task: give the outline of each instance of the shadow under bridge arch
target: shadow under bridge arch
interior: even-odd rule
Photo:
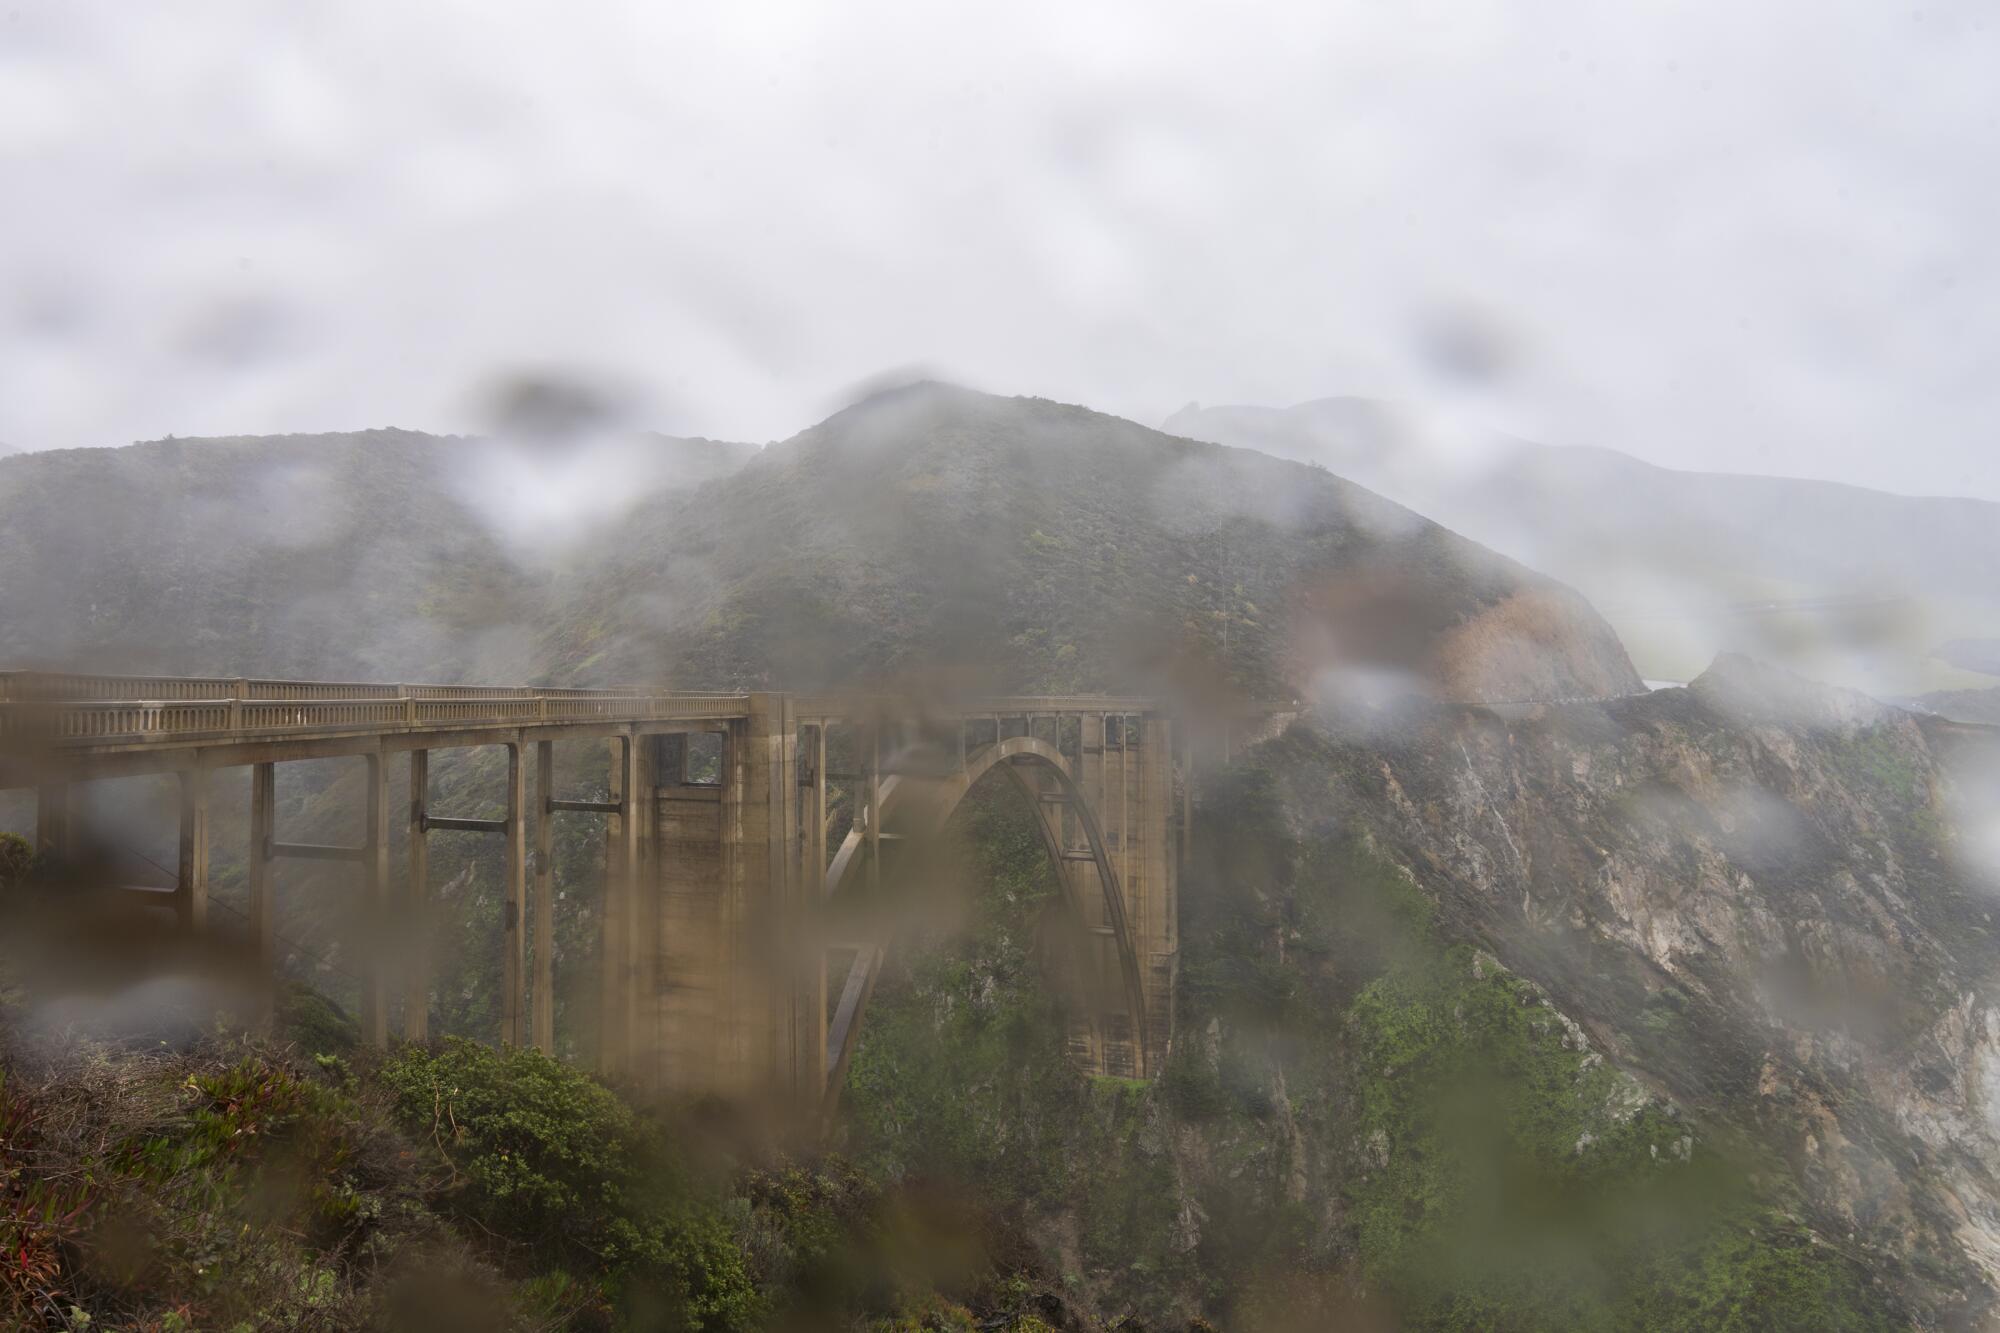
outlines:
[[[1133,1071],[1147,1077],[1145,1041],[1138,1035],[1146,1014],[1136,947],[1122,886],[1097,815],[1073,778],[1061,750],[1039,738],[1025,735],[1004,738],[967,753],[963,763],[933,778],[898,772],[881,779],[879,800],[880,838],[872,838],[865,807],[832,859],[824,879],[824,896],[832,903],[858,895],[879,875],[884,846],[937,837],[973,787],[996,768],[1004,772],[1032,807],[1042,844],[1054,867],[1068,915],[1080,933],[1089,933],[1088,905],[1093,888],[1100,897],[1104,924],[1114,945],[1120,987],[1133,1032]],[[830,1115],[837,1107],[851,1060],[858,1047],[863,1018],[897,930],[891,920],[854,948],[855,956],[829,1024],[822,1107]],[[1071,874],[1071,865],[1092,865],[1095,877]],[[1081,835],[1082,846],[1071,845],[1071,831]]]

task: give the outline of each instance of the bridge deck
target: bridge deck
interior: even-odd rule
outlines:
[[[557,687],[363,683],[237,678],[93,675],[0,671],[0,787],[46,780],[46,769],[134,772],[185,766],[197,751],[214,766],[251,762],[275,746],[291,757],[480,744],[503,738],[540,739],[712,728],[749,715],[752,697],[748,693]],[[1104,696],[1025,696],[958,701],[921,710],[941,718],[1081,714],[1142,714],[1158,707],[1154,700]],[[810,722],[911,713],[910,703],[857,694],[792,696],[792,716]]]

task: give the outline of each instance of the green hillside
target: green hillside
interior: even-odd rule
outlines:
[[[1320,469],[1163,435],[1118,418],[1038,399],[1003,399],[929,383],[873,397],[760,454],[738,473],[698,491],[662,497],[636,512],[564,594],[560,651],[591,677],[810,686],[893,676],[938,688],[1158,691],[1214,686],[1281,698],[1309,692],[1326,672],[1393,669],[1454,697],[1593,696],[1629,692],[1637,683],[1614,636],[1575,594]]]

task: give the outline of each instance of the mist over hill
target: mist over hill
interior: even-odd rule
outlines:
[[[1645,677],[1686,681],[1721,651],[1749,652],[1825,679],[1892,693],[1977,684],[1979,678],[1938,653],[1954,637],[1992,637],[2000,620],[2000,504],[1972,499],[1909,497],[1809,479],[1676,471],[1603,448],[1550,446],[1512,439],[1469,440],[1435,431],[1413,410],[1361,398],[1328,398],[1288,408],[1188,406],[1164,423],[1168,431],[1319,463],[1582,591],[1618,629]]]
[[[590,567],[564,621],[563,644],[589,671],[619,676],[665,667],[669,679],[818,687],[894,674],[951,688],[1130,691],[1217,687],[1278,697],[1402,687],[1475,700],[1629,694],[1638,682],[1613,634],[1577,594],[1328,472],[1244,450],[1186,441],[1081,407],[924,384],[876,395],[761,453],[737,473],[699,491],[663,495],[638,509]]]
[[[652,436],[580,441],[563,447],[384,429],[331,434],[162,440],[115,449],[80,449],[21,454],[0,462],[0,658],[12,667],[348,679],[524,679],[543,670],[539,615],[554,566],[585,525],[614,518],[650,493],[703,480],[738,467],[754,447]]]
[[[929,688],[1226,691],[1263,696],[1417,691],[1470,700],[1616,696],[1639,688],[1617,638],[1577,594],[1322,469],[1168,435],[1087,409],[926,384],[876,395],[769,449],[652,437],[615,448],[523,446],[410,432],[164,441],[122,449],[31,454],[0,464],[0,656],[24,664],[149,671],[504,680],[539,678],[804,687],[899,680]]]

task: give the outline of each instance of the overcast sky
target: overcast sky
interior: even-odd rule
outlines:
[[[0,28],[0,440],[18,449],[117,443],[160,436],[404,426],[475,430],[497,385],[521,374],[574,376],[622,395],[660,429],[755,441],[791,435],[877,373],[915,365],[995,392],[1044,394],[1155,423],[1186,401],[1284,404],[1332,394],[1454,395],[1496,425],[1551,442],[1604,444],[1675,465],[1824,476],[1905,491],[2000,496],[2000,263],[2000,39],[1983,3],[1681,2],[1321,0],[1292,5],[873,3],[136,5],[15,3]],[[1437,345],[1471,332],[1491,373],[1475,384],[1440,375]]]

